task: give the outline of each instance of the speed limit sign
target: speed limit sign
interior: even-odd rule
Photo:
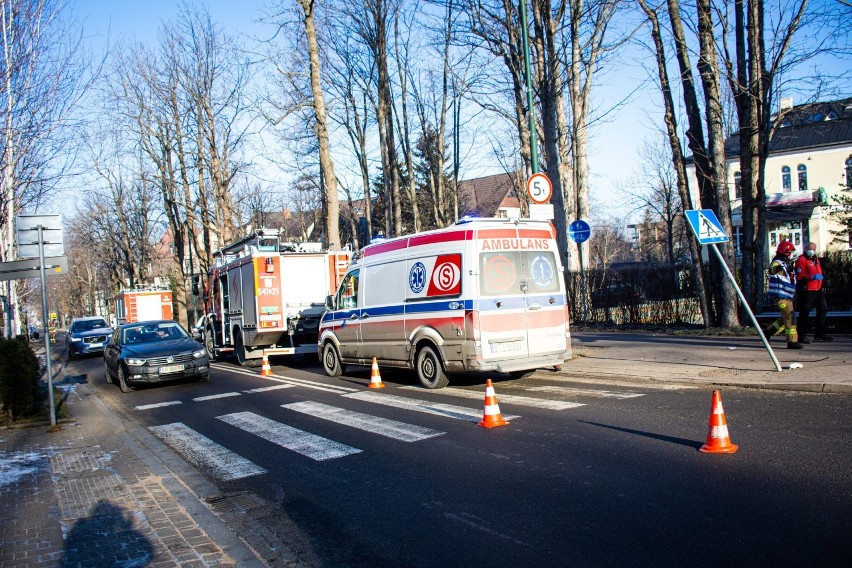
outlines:
[[[543,173],[535,173],[527,180],[527,192],[531,200],[537,204],[545,204],[552,198],[552,184],[548,177]]]

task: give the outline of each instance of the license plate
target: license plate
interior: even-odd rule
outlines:
[[[103,344],[101,343],[91,343],[86,345],[89,347],[92,348],[97,348],[102,347]]]
[[[161,374],[173,373],[183,371],[185,367],[184,365],[174,365],[168,366],[160,367],[159,372]]]
[[[511,341],[505,342],[495,343],[491,345],[491,349],[493,353],[503,353],[522,350],[523,341]]]

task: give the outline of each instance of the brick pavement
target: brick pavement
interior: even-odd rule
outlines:
[[[75,417],[75,422],[61,425],[61,431],[50,433],[45,426],[0,430],[0,568],[121,566],[134,567],[226,567],[249,564],[264,565],[262,561],[247,555],[247,547],[233,556],[197,522],[168,487],[174,481],[153,472],[140,457],[140,453],[125,433],[116,432],[95,401],[95,395],[84,385],[69,385],[66,395]]]

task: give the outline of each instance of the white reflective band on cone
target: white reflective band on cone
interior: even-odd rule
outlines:
[[[726,438],[730,436],[728,430],[727,425],[722,425],[720,426],[714,426],[711,428],[710,435],[713,438]]]

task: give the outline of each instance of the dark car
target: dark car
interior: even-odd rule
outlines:
[[[209,365],[206,351],[203,345],[195,340],[174,320],[157,320],[120,325],[115,331],[110,343],[104,353],[107,383],[112,384],[115,378],[123,392],[130,392],[133,384],[161,382],[184,378],[196,378],[202,381],[209,380]]]
[[[74,318],[65,333],[65,343],[69,359],[73,359],[77,356],[103,352],[114,330],[101,316]]]
[[[646,301],[646,297],[642,289],[636,285],[624,283],[614,283],[603,287],[591,293],[592,306],[596,308],[625,307],[638,306]]]

